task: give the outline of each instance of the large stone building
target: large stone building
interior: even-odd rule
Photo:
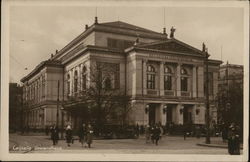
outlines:
[[[243,66],[241,65],[232,64],[226,63],[228,64],[221,65],[220,68],[219,72],[218,89],[218,104],[219,102],[218,109],[218,122],[222,123],[223,122],[231,122],[234,120],[241,121],[241,125],[243,122]],[[227,114],[230,113],[232,114]]]
[[[76,127],[76,121],[82,116],[74,114],[68,109],[61,113],[61,106],[57,107],[57,99],[59,95],[59,101],[65,101],[80,95],[90,84],[86,76],[90,75],[90,68],[100,63],[112,67],[116,71],[111,76],[110,87],[123,91],[130,99],[132,106],[129,117],[130,124],[145,124],[160,122],[164,125],[168,122],[172,122],[176,124],[192,123],[195,124],[205,124],[205,108],[204,83],[206,52],[195,48],[174,38],[174,32],[172,29],[170,39],[165,32],[160,33],[129,24],[120,21],[104,23],[98,23],[97,17],[94,24],[90,26],[86,26],[85,31],[60,50],[55,53],[49,60],[44,61],[40,64],[29,74],[21,80],[23,83],[25,112],[26,116],[25,123],[31,127],[41,128],[59,121],[69,121]],[[209,85],[210,99],[213,100],[217,94],[218,77],[220,61],[209,59]],[[217,110],[215,102],[211,102],[210,113],[214,121],[216,121]]]

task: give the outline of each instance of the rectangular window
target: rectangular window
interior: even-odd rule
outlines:
[[[186,77],[181,77],[181,91],[188,91],[188,78]]]
[[[153,74],[147,74],[147,89],[155,89],[155,75]]]
[[[172,88],[172,77],[168,75],[165,75],[164,78],[164,89],[167,90],[171,90]]]

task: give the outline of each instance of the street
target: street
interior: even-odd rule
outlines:
[[[227,148],[218,148],[212,147],[198,146],[197,143],[201,143],[205,141],[204,137],[198,139],[194,137],[189,137],[185,140],[180,136],[163,136],[161,140],[160,139],[159,144],[157,147],[155,144],[149,143],[146,144],[145,139],[143,136],[138,139],[113,139],[97,140],[93,140],[92,148],[86,148],[82,147],[80,142],[76,139],[74,142],[69,148],[64,140],[59,140],[58,144],[53,148],[52,142],[49,138],[49,136],[23,136],[16,134],[10,134],[9,143],[10,141],[9,149],[11,153],[96,153],[127,154],[209,154],[228,155]],[[210,141],[220,141],[222,137],[212,137]]]

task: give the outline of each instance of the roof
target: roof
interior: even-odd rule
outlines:
[[[200,57],[205,57],[205,56],[204,52],[183,42],[178,40],[174,38],[170,39],[164,40],[163,41],[159,41],[148,43],[140,44],[140,43],[131,48],[126,49],[125,51],[128,52],[134,49],[137,49],[152,50],[150,51],[154,50],[158,52],[162,51],[163,52],[171,52],[187,54]]]
[[[156,32],[148,29],[147,29],[137,26],[130,24],[120,21],[116,21],[112,22],[100,23],[100,25],[103,25],[116,28],[120,28],[132,30],[146,32],[161,34],[163,33]]]
[[[21,83],[22,81],[23,83],[30,78],[36,74],[45,66],[59,66],[59,67],[61,66],[61,62],[56,60],[45,60],[47,61],[43,61],[39,64],[27,75],[21,79]]]
[[[162,33],[157,32],[147,29],[130,24],[120,21],[113,21],[115,22],[110,22],[93,24],[86,30],[80,34],[80,35],[75,38],[59,51],[54,57],[54,59],[55,59],[66,51],[71,47],[76,44],[80,41],[85,38],[91,33],[94,31],[102,31],[106,32],[115,33],[126,35],[132,35],[136,36],[136,34],[139,34],[141,38],[142,37],[153,38],[155,39],[162,40],[167,38],[167,35]]]

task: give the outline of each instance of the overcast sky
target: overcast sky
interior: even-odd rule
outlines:
[[[62,48],[73,39],[85,30],[85,24],[92,25],[96,12],[96,8],[83,6],[74,7],[56,6],[51,7],[45,6],[12,6],[10,9],[10,81],[20,83],[20,79],[42,61],[49,58],[51,53],[55,53],[56,49],[60,50]],[[211,55],[211,59],[217,59],[221,60],[221,46],[222,48],[222,61],[227,62],[235,64],[243,64],[243,8],[199,7],[165,7],[165,22],[168,35],[172,26],[176,27],[175,37],[180,40],[194,47],[201,49],[203,41],[206,44]],[[109,22],[118,20],[156,31],[161,32],[164,25],[164,7],[102,7],[97,7],[97,14],[99,22]]]

